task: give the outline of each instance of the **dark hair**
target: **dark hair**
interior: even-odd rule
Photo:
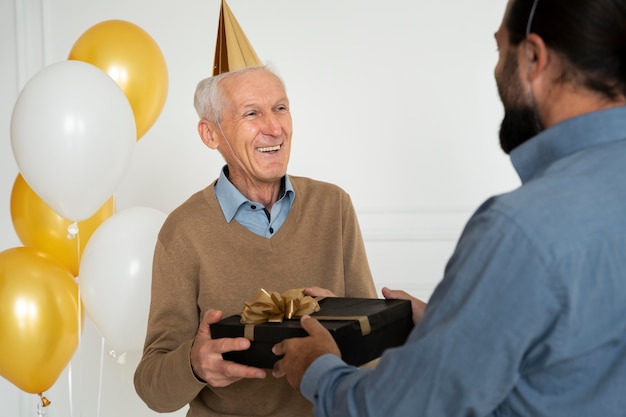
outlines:
[[[626,94],[626,0],[538,0],[529,32],[538,34],[549,47],[566,59],[566,66],[561,79],[576,78],[589,89],[600,92],[611,98]],[[512,0],[505,24],[510,36],[509,40],[512,45],[517,45],[525,39],[528,20],[534,0]]]

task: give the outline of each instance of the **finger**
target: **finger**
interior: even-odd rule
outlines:
[[[387,299],[403,299],[407,300],[412,298],[411,296],[404,291],[400,290],[392,290],[386,287],[385,286],[382,290],[382,292],[383,296]]]
[[[203,378],[211,387],[224,387],[242,379],[264,379],[267,373],[262,369],[249,367],[231,362],[224,362],[223,366],[214,370],[208,371]]]
[[[304,289],[304,295],[315,297],[336,297],[336,295],[331,291],[327,289],[315,286],[311,287],[308,287]]]
[[[238,338],[228,338],[212,339],[211,351],[216,352],[221,354],[232,351],[241,351],[246,350],[250,348],[251,344],[249,340],[245,338],[240,337]]]
[[[266,374],[265,370],[258,368],[240,364],[233,362],[227,361],[223,361],[222,371],[223,375],[230,379],[252,378],[255,379],[264,378]]]
[[[397,298],[395,295],[395,291],[392,290],[387,287],[383,287],[382,292],[383,295],[385,299],[393,299]]]
[[[222,319],[223,313],[222,311],[213,309],[209,309],[204,315],[201,322],[201,326],[213,324],[218,322]]]
[[[210,332],[210,325],[218,322],[221,320],[223,313],[219,310],[209,309],[204,315],[199,325],[197,335],[201,338],[206,339],[211,337]]]
[[[281,356],[285,354],[286,352],[286,340],[283,341],[276,344],[272,347],[272,353],[277,356]]]
[[[382,289],[383,296],[387,299],[396,299],[409,300],[411,303],[412,317],[414,324],[417,324],[421,319],[423,315],[426,308],[427,304],[421,300],[417,298],[412,296],[404,291],[398,290],[391,290],[386,287]]]
[[[314,336],[324,333],[329,333],[327,329],[325,329],[321,323],[317,320],[308,315],[301,316],[301,324],[303,328],[309,335]]]
[[[275,362],[274,366],[272,370],[272,375],[276,378],[281,378],[285,376],[286,374],[284,370],[283,369],[283,363],[284,359],[278,360],[280,361]]]

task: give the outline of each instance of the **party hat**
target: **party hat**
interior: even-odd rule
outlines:
[[[261,65],[259,58],[225,0],[222,0],[220,12],[214,62],[213,71],[213,75],[217,75],[234,69],[252,66]]]

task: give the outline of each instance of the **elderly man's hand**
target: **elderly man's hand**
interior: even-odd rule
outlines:
[[[190,360],[194,374],[213,387],[224,387],[244,378],[265,378],[265,371],[261,369],[247,366],[224,360],[221,353],[232,351],[239,351],[249,349],[250,341],[244,338],[233,338],[211,339],[210,330],[210,324],[216,323],[222,318],[222,312],[217,310],[208,310],[203,318],[191,349]]]
[[[301,325],[308,332],[309,336],[307,337],[287,339],[275,345],[272,350],[275,355],[285,355],[282,359],[276,362],[274,366],[273,373],[274,377],[281,377],[286,376],[289,383],[294,389],[299,390],[301,381],[305,372],[312,362],[320,356],[327,353],[334,354],[340,357],[340,351],[331,334],[315,319],[305,314],[301,319]]]
[[[310,296],[313,297],[336,297],[336,295],[331,291],[327,289],[316,286],[312,286],[314,287],[308,287],[304,289],[304,295]]]

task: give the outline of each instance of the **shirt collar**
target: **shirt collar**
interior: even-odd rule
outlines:
[[[626,138],[626,105],[594,112],[571,118],[556,124],[545,130],[513,150],[510,154],[511,161],[522,182],[526,182],[539,172],[543,171],[548,165],[561,158],[586,148],[620,140]]]
[[[251,201],[244,196],[230,181],[228,178],[228,167],[226,164],[221,171],[218,179],[214,187],[215,193],[225,218],[228,223],[233,219],[241,205]],[[288,175],[285,175],[281,180],[283,184],[283,192],[279,199],[286,194],[289,193],[293,196],[295,193]]]

